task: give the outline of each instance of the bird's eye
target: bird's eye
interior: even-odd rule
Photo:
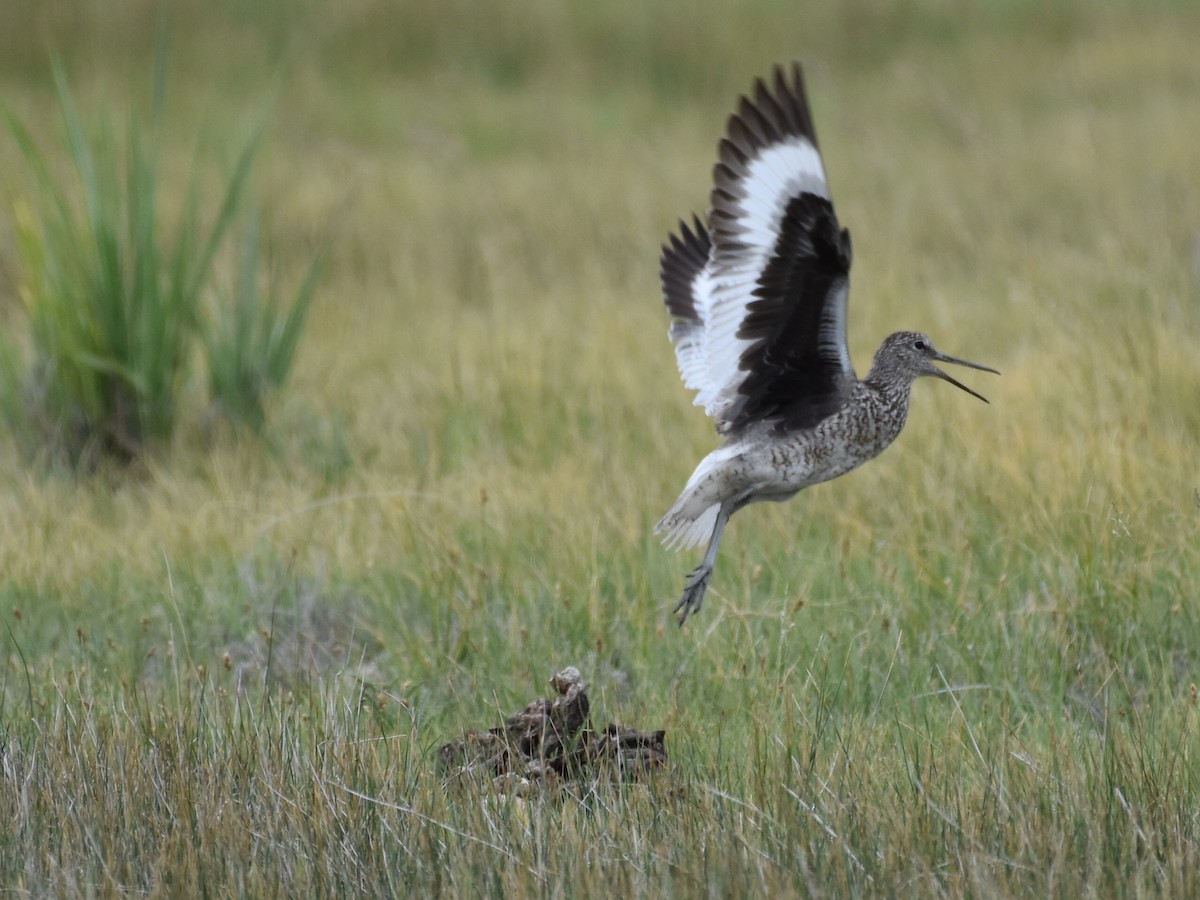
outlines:
[[[925,351],[927,348],[927,343],[923,340],[917,339],[913,344],[914,349],[921,351]]]

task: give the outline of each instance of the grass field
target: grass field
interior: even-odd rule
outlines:
[[[254,178],[274,266],[301,278],[323,239],[331,246],[293,376],[259,438],[213,426],[197,399],[175,439],[132,467],[79,475],[29,457],[9,433],[0,436],[0,884],[12,896],[206,895],[1186,897],[1200,895],[1200,364],[1200,7],[1190,2],[776,2],[264,2],[171,3],[165,199],[181,203],[193,159],[216,183],[265,107],[271,111]],[[737,96],[777,61],[803,60],[838,212],[855,237],[850,343],[860,373],[885,333],[920,327],[944,349],[1004,372],[970,380],[992,399],[989,407],[936,382],[917,385],[907,431],[879,461],[782,506],[744,511],[727,534],[705,610],[680,631],[668,615],[693,559],[667,554],[650,530],[716,436],[677,378],[657,286],[657,248],[678,217],[704,208],[716,141]],[[595,717],[666,730],[670,768],[652,783],[510,797],[442,785],[435,750],[466,728],[489,726],[541,693],[552,670],[575,664],[590,682]],[[48,148],[60,137],[49,59],[61,58],[82,110],[126,111],[149,101],[155,4],[17,1],[0,7],[0,101]],[[26,334],[12,224],[31,188],[17,147],[0,137],[0,314],[6,354],[21,353]]]

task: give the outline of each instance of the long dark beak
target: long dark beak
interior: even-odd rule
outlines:
[[[999,371],[993,368],[948,355],[937,351],[933,358],[938,361],[963,366],[1000,375]],[[935,368],[936,375],[946,381],[986,403],[989,402],[987,398],[963,384],[945,372]]]

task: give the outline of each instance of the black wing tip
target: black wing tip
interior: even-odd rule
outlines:
[[[667,241],[662,244],[662,268],[664,272],[669,265],[673,267],[678,263],[690,263],[696,272],[706,264],[711,243],[708,230],[698,215],[693,214],[691,223],[682,218],[677,222],[676,230],[669,233]]]
[[[773,71],[776,95],[790,94],[796,97],[805,97],[806,93],[803,67],[799,61],[794,60],[789,64],[775,64]],[[790,83],[788,79],[790,74]]]
[[[691,225],[684,219],[679,220],[677,231],[670,233],[667,241],[662,246],[660,262],[660,279],[665,304],[672,315],[690,321],[699,322],[700,318],[696,310],[693,289],[695,278],[707,264],[711,248],[711,240],[708,230],[698,215],[693,215]]]
[[[775,64],[771,76],[755,78],[751,92],[739,98],[737,111],[729,116],[726,125],[726,137],[720,149],[722,161],[736,162],[730,151],[737,150],[744,157],[782,138],[797,136],[805,138],[817,147],[817,141],[807,95],[803,69],[798,60],[787,64]]]

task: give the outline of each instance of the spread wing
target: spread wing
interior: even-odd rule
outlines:
[[[690,230],[685,224],[663,249],[662,274],[665,301],[675,320],[670,331],[685,384],[698,393],[695,402],[716,418],[719,432],[735,431],[761,419],[774,418],[786,427],[809,427],[839,407],[856,379],[846,345],[846,309],[851,252],[848,232],[839,227],[830,197],[799,67],[775,69],[772,88],[757,80],[752,98],[743,97],[719,146],[707,231],[698,220]]]

